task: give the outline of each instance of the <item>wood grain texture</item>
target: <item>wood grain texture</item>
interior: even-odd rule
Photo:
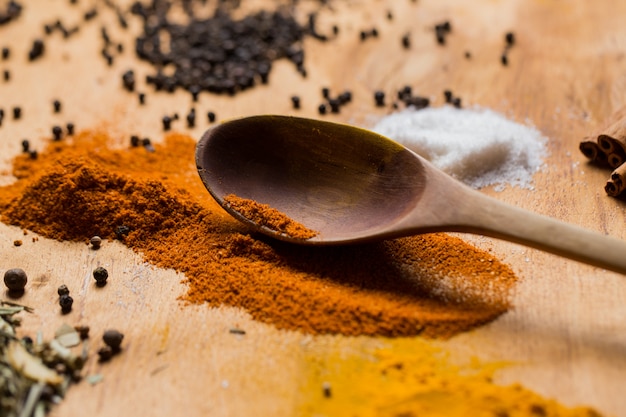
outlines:
[[[337,41],[327,44],[306,40],[308,78],[303,79],[288,62],[277,64],[268,84],[235,97],[203,95],[194,105],[187,93],[155,94],[141,82],[139,90],[148,92],[146,107],[140,107],[136,96],[121,89],[121,73],[132,67],[141,81],[150,68],[134,59],[132,38],[112,29],[112,39],[123,42],[126,50],[110,69],[101,57],[100,23],[84,25],[77,36],[64,41],[58,33],[48,38],[45,57],[31,65],[26,56],[33,38],[43,36],[43,25],[62,17],[65,22],[79,22],[88,5],[69,6],[66,0],[51,0],[44,3],[28,0],[21,19],[0,29],[0,46],[11,45],[12,58],[0,63],[0,69],[11,70],[11,82],[0,82],[0,106],[8,113],[0,130],[0,172],[8,170],[23,138],[29,138],[36,149],[42,149],[54,124],[71,121],[80,129],[105,126],[121,146],[133,132],[161,140],[161,115],[177,111],[183,116],[193,104],[200,116],[198,126],[188,132],[198,138],[208,126],[203,120],[207,110],[214,110],[220,119],[262,113],[280,113],[316,117],[321,86],[335,91],[351,89],[356,99],[339,114],[326,119],[369,126],[390,110],[373,107],[373,90],[380,89],[391,92],[407,84],[441,106],[444,89],[451,89],[465,104],[492,108],[515,120],[534,124],[550,141],[545,168],[535,176],[535,190],[481,191],[499,200],[626,240],[626,204],[605,195],[603,187],[610,172],[588,165],[578,150],[578,142],[626,101],[626,27],[623,23],[626,3],[607,0],[566,2],[555,0],[461,2],[449,0],[339,2],[320,19],[321,30],[337,23],[342,30]],[[172,271],[153,269],[122,245],[108,243],[99,251],[89,251],[85,245],[50,241],[42,238],[34,242],[19,229],[0,224],[0,271],[17,266],[29,271],[31,288],[20,301],[38,307],[35,315],[25,316],[24,331],[53,330],[63,322],[89,324],[95,335],[112,326],[125,332],[125,353],[104,367],[90,361],[89,372],[102,372],[106,379],[98,385],[78,384],[53,414],[57,416],[178,415],[263,415],[286,416],[297,414],[305,352],[324,352],[329,341],[353,352],[385,341],[368,338],[312,337],[254,322],[240,309],[184,305],[176,298],[185,292],[183,277]],[[514,363],[498,373],[498,383],[517,382],[568,405],[590,405],[609,415],[626,416],[626,319],[626,280],[623,276],[498,240],[462,235],[466,239],[492,252],[512,266],[521,279],[513,299],[514,309],[495,322],[440,344],[465,358],[472,355]],[[66,283],[76,293],[74,313],[60,316],[54,295],[59,284]],[[436,44],[431,27],[448,18],[454,27],[445,47]],[[98,264],[109,268],[111,279],[104,292],[94,287],[90,274]],[[508,67],[499,64],[506,31],[515,31],[517,42],[510,51]],[[376,25],[382,36],[360,43],[358,31]],[[302,96],[302,111],[293,111],[289,99],[293,93]],[[9,108],[21,104],[24,118],[13,122]],[[410,31],[412,48],[403,51],[399,38]],[[61,115],[52,114],[52,99],[64,102]],[[248,333],[242,337],[228,333],[229,327],[242,327]],[[99,18],[114,24],[115,15],[103,13]],[[139,33],[139,22],[132,20],[129,33]],[[394,11],[394,21],[386,21],[386,10]],[[0,178],[4,184],[12,180],[6,171]],[[15,238],[25,241],[21,247],[12,246]]]

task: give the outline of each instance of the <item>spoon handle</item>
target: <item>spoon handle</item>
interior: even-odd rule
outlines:
[[[478,193],[473,200],[476,205],[473,210],[465,212],[465,217],[472,217],[465,231],[476,232],[532,247],[582,262],[624,274],[626,274],[626,241],[605,235],[509,205]]]

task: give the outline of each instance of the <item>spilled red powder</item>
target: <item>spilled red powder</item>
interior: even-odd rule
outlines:
[[[239,213],[247,219],[252,221],[257,224],[286,235],[292,238],[305,240],[317,236],[317,232],[308,228],[300,223],[292,219],[282,212],[267,205],[252,200],[239,197],[231,193],[224,198],[224,203],[233,210]]]
[[[448,337],[493,320],[509,308],[508,296],[517,279],[511,269],[489,254],[447,234],[431,234],[371,244],[341,247],[308,247],[289,244],[253,234],[219,207],[205,190],[194,165],[195,140],[180,134],[169,135],[163,144],[155,144],[155,153],[142,148],[110,149],[106,145],[109,140],[105,133],[83,132],[69,142],[52,142],[36,161],[21,154],[14,162],[14,174],[18,179],[14,184],[0,188],[0,220],[54,239],[86,242],[93,235],[115,240],[117,226],[126,226],[130,232],[122,238],[126,245],[142,254],[146,261],[163,268],[173,268],[184,274],[188,292],[182,297],[189,302],[242,307],[256,319],[282,328],[314,333],[399,336],[421,334],[432,337]]]

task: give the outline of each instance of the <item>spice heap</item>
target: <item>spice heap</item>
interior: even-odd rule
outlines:
[[[268,205],[259,203],[253,200],[242,198],[232,194],[224,197],[224,203],[233,210],[239,213],[245,218],[259,225],[286,235],[291,238],[304,240],[309,239],[317,235],[317,232],[312,230],[290,218],[285,214],[277,210],[272,208]]]
[[[324,333],[399,336],[421,334],[432,337],[448,337],[495,319],[509,308],[509,294],[517,279],[511,269],[486,252],[477,249],[458,238],[443,234],[426,235],[360,246],[321,248],[292,245],[251,234],[243,225],[224,212],[209,196],[199,178],[194,163],[195,140],[180,134],[169,134],[163,144],[154,144],[154,153],[139,147],[114,150],[106,147],[106,133],[82,132],[65,141],[52,141],[36,161],[23,154],[14,160],[15,184],[0,188],[0,220],[57,239],[88,242],[91,236],[120,240],[143,255],[148,262],[185,273],[188,292],[183,298],[190,302],[243,307],[256,319],[284,329],[293,329],[315,334]]]
[[[545,398],[517,384],[503,386],[493,382],[494,373],[504,364],[487,364],[476,361],[466,364],[455,364],[445,352],[424,340],[397,339],[387,342],[385,347],[365,351],[360,355],[347,356],[336,347],[329,349],[329,355],[320,362],[319,355],[310,355],[310,368],[305,371],[310,377],[304,379],[306,385],[301,391],[304,395],[301,415],[342,415],[346,409],[353,415],[362,417],[399,416],[461,417],[469,416],[492,417],[496,416],[525,417],[553,416],[566,417],[600,417],[599,412],[587,407],[567,408],[556,401]],[[320,368],[328,371],[321,373]]]
[[[588,137],[584,138],[579,145],[580,150],[590,161],[602,166],[607,166],[613,170],[605,186],[605,190],[608,195],[615,197],[623,193],[626,189],[626,105],[616,112]]]
[[[463,182],[475,188],[495,185],[497,190],[502,190],[507,184],[524,188],[532,188],[532,177],[543,164],[543,159],[547,153],[545,147],[546,139],[534,128],[516,123],[489,109],[462,109],[450,106],[418,110],[410,108],[384,117],[374,126],[374,130],[404,145],[431,162],[440,169]]]

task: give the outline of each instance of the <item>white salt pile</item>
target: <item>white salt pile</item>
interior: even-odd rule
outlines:
[[[547,153],[546,140],[537,129],[511,121],[502,115],[489,109],[460,109],[448,106],[418,110],[411,108],[386,116],[377,123],[372,130],[398,142],[430,161],[438,168],[474,188],[496,185],[496,190],[502,190],[507,184],[524,188],[532,189],[532,176],[540,168]]]

